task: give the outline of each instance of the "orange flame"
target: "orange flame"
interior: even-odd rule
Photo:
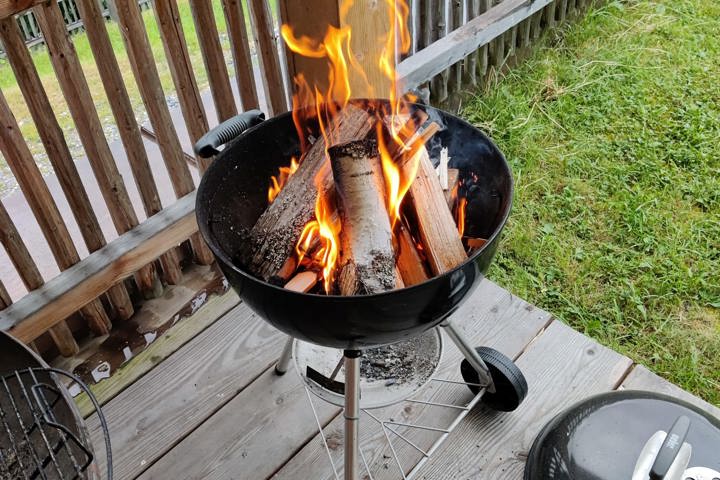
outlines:
[[[329,25],[322,40],[297,35],[289,25],[282,25],[281,34],[289,50],[309,58],[326,59],[328,65],[327,88],[322,90],[316,85],[310,86],[301,74],[295,78],[296,92],[293,98],[293,117],[301,144],[301,153],[305,153],[310,147],[308,140],[310,120],[316,120],[325,141],[327,165],[329,169],[327,149],[336,143],[337,139],[332,138],[332,121],[342,108],[346,107],[353,95],[373,97],[374,91],[351,48],[352,31],[345,20],[354,0],[344,0],[340,8],[340,28]],[[390,24],[388,35],[383,41],[384,48],[376,61],[382,73],[391,83],[389,108],[378,112],[376,127],[386,189],[388,214],[394,228],[400,217],[400,206],[416,174],[421,153],[409,153],[407,141],[419,127],[411,118],[408,100],[399,95],[395,67],[401,55],[410,51],[411,38],[407,24],[410,10],[406,0],[384,0],[387,7]],[[296,247],[299,263],[310,259],[311,268],[321,269],[326,292],[331,293],[335,267],[339,256],[339,236],[342,227],[333,200],[319,193],[315,207],[315,218],[305,226]],[[352,92],[350,74],[363,86],[363,92]]]
[[[271,176],[271,184],[268,190],[268,200],[269,204],[273,202],[288,180],[295,172],[299,166],[297,160],[293,155],[290,165],[286,167],[280,167],[278,176]]]
[[[461,197],[459,201],[456,214],[458,219],[456,220],[458,228],[459,234],[461,237],[464,235],[465,223],[465,217],[467,204],[467,200],[465,197]]]

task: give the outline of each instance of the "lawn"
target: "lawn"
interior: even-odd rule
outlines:
[[[0,87],[18,120],[23,134],[38,163],[45,174],[52,173],[50,165],[36,129],[10,66],[5,58],[0,58]],[[44,46],[33,48],[32,57],[55,112],[57,118],[65,134],[72,153],[75,158],[83,156],[84,152],[55,76],[51,63]],[[91,87],[102,84],[87,37],[82,31],[73,36],[73,42],[84,71],[100,117],[109,140],[119,139],[104,89]],[[107,22],[107,28],[137,116],[141,123],[146,120],[143,104],[133,76],[118,25],[113,22]],[[209,84],[199,48],[188,0],[177,0],[184,31],[199,87],[203,90]],[[148,9],[142,13],[165,93],[170,96],[174,95],[175,91],[165,54],[153,12]],[[213,1],[214,13],[226,58],[231,59],[229,40],[226,34],[225,21],[220,1]],[[11,174],[0,154],[0,198],[14,187]],[[234,76],[234,72],[230,66],[229,73]]]
[[[489,133],[510,160],[516,180],[514,210],[490,278],[603,343],[650,367],[658,374],[719,406],[720,402],[720,59],[720,4],[715,0],[612,1],[590,12],[587,17],[548,36],[527,62],[505,75],[469,101],[464,108],[464,116]]]

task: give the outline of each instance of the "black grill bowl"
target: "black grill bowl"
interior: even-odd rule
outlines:
[[[429,145],[432,159],[439,158],[440,147],[448,147],[451,167],[460,169],[461,178],[470,179],[473,173],[478,177],[467,193],[466,235],[489,239],[485,246],[472,254],[466,262],[453,270],[417,285],[381,294],[345,297],[298,293],[259,280],[237,263],[237,255],[245,232],[251,229],[267,205],[267,191],[270,177],[276,174],[279,167],[288,165],[292,155],[299,155],[297,134],[290,113],[282,114],[252,127],[226,146],[205,173],[198,190],[196,209],[199,230],[215,255],[230,284],[238,294],[257,314],[282,331],[296,338],[330,347],[350,349],[367,348],[405,340],[435,326],[454,312],[484,276],[496,251],[500,235],[510,211],[512,198],[512,177],[508,164],[499,150],[482,132],[454,115],[430,107],[417,105],[443,127]]]

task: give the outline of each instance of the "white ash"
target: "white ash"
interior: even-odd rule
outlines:
[[[363,353],[360,366],[361,376],[368,381],[384,381],[387,386],[408,383],[415,379],[422,381],[430,376],[435,366],[435,362],[437,346],[434,335],[421,335],[411,340],[404,342],[366,350]]]

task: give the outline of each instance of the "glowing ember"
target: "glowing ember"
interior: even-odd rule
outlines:
[[[292,174],[296,171],[299,165],[295,157],[292,157],[290,165],[287,167],[280,167],[278,176],[271,176],[271,184],[268,190],[268,203],[272,203],[275,199]]]

